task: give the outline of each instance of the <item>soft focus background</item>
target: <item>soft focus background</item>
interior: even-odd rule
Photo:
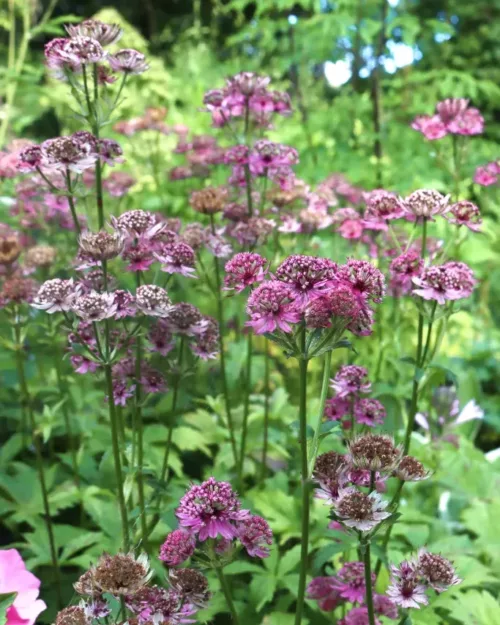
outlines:
[[[462,406],[473,398],[485,412],[484,419],[468,424],[459,448],[448,444],[420,452],[437,470],[432,486],[410,502],[397,532],[402,554],[425,543],[456,556],[465,582],[460,596],[445,607],[453,613],[445,623],[499,625],[500,609],[496,599],[500,583],[500,541],[498,532],[500,468],[500,375],[500,214],[498,185],[480,186],[474,182],[475,168],[500,157],[500,0],[354,0],[294,2],[287,0],[159,0],[73,1],[2,0],[0,7],[0,146],[19,136],[39,141],[80,129],[71,112],[72,103],[66,85],[47,78],[43,60],[43,43],[63,33],[62,24],[88,17],[119,23],[126,30],[121,45],[146,53],[152,69],[130,82],[117,118],[125,120],[143,115],[146,107],[166,107],[166,125],[185,124],[193,134],[215,134],[208,115],[200,113],[204,91],[221,86],[226,76],[245,70],[271,75],[274,88],[287,90],[293,99],[294,116],[278,121],[273,136],[299,150],[298,176],[313,184],[338,171],[352,184],[367,189],[381,187],[403,194],[426,187],[448,193],[455,182],[448,169],[451,141],[429,142],[409,126],[417,114],[432,114],[437,101],[450,97],[465,97],[485,115],[485,133],[468,139],[468,152],[461,165],[459,192],[479,204],[484,222],[481,234],[469,237],[460,248],[460,258],[471,265],[481,281],[473,302],[452,318],[433,383],[455,383]],[[96,415],[104,409],[101,397],[79,378],[73,392],[79,407],[75,414],[78,430],[88,436],[81,463],[91,486],[85,493],[83,526],[79,526],[80,507],[75,492],[63,488],[62,466],[69,464],[67,446],[56,436],[60,417],[43,395],[51,386],[31,361],[29,373],[39,395],[42,426],[62,464],[51,472],[52,504],[57,513],[58,537],[67,548],[62,557],[69,586],[87,562],[104,548],[112,548],[117,521],[115,503],[98,492],[111,478],[110,458],[101,454],[108,442]],[[47,589],[43,595],[50,605],[50,573],[35,473],[15,436],[17,380],[9,352],[0,352],[0,516],[3,543],[22,547],[29,567],[36,569]],[[137,178],[119,209],[143,208],[185,218],[189,213],[186,196],[208,180],[169,181],[168,171],[184,162],[183,155],[174,153],[177,136],[150,131],[128,138],[109,129],[109,135],[122,144],[127,161],[121,168]],[[217,410],[217,398],[208,405],[201,400],[214,392],[212,376],[198,376],[181,404],[185,419],[175,433],[174,482],[165,527],[188,478],[199,478],[214,458],[221,433],[211,426],[208,410]],[[277,473],[264,493],[247,495],[269,520],[281,543],[299,538],[299,517],[283,473]],[[273,448],[278,466],[287,459],[285,427],[296,418],[287,412],[290,397],[296,404],[296,376],[291,363],[277,356],[273,374]],[[274,561],[251,590],[266,603],[295,579],[283,583]],[[395,428],[401,418],[401,395],[390,376],[378,390]],[[237,388],[244,357],[241,340],[231,342],[228,367],[233,388]],[[312,236],[308,245],[336,258],[353,250],[333,249],[329,238]],[[11,184],[0,190],[0,221],[8,221]],[[145,437],[148,445],[164,434],[161,425],[151,424]],[[404,331],[395,363],[414,348]],[[442,624],[437,612],[426,611],[425,625]],[[213,184],[224,183],[226,172],[216,168],[211,173]],[[325,512],[315,511],[321,522],[313,539],[320,545]],[[289,625],[278,616],[261,622],[271,625]],[[366,364],[378,362],[368,342]],[[256,381],[262,378],[263,362],[257,359]],[[255,417],[250,435],[257,437],[259,418]],[[254,408],[257,415],[261,402],[257,396]],[[167,396],[158,410],[169,406]],[[53,610],[41,619],[50,622]],[[151,465],[160,461],[152,452]]]

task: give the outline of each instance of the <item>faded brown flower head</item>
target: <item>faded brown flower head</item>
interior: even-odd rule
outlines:
[[[395,446],[394,441],[391,436],[376,434],[366,434],[354,438],[349,444],[349,462],[355,468],[373,471],[390,472],[397,466],[401,457],[401,449]]]
[[[79,240],[80,249],[89,257],[93,260],[98,261],[108,260],[116,257],[122,252],[124,245],[124,237],[120,232],[116,231],[112,233],[101,231],[94,233],[87,231],[80,235]]]
[[[404,481],[419,481],[427,479],[430,475],[430,472],[426,470],[423,464],[415,458],[411,456],[404,456],[399,463],[394,472],[395,476]]]
[[[93,578],[97,588],[102,592],[108,592],[114,595],[133,595],[141,588],[146,585],[151,575],[147,557],[144,553],[136,559],[133,554],[121,554],[111,555],[105,553],[101,557],[97,565],[93,570]]]
[[[374,492],[366,494],[351,487],[339,491],[338,497],[334,502],[335,511],[342,523],[348,527],[356,529],[360,531],[370,531],[386,518],[390,517],[390,513],[385,511],[388,503],[381,499],[380,495]]]
[[[28,266],[33,267],[41,267],[43,268],[50,267],[53,263],[56,257],[56,249],[51,246],[39,245],[29,248],[27,252],[26,251],[25,261]]]
[[[20,277],[12,277],[4,282],[1,292],[1,299],[7,303],[14,303],[19,304],[24,302],[31,303],[34,299],[38,291],[38,284],[33,279]]]
[[[84,609],[79,606],[70,606],[65,608],[59,612],[56,617],[54,625],[89,625],[90,621],[86,615]]]
[[[318,456],[315,463],[314,470],[314,476],[320,480],[336,480],[345,468],[346,464],[344,455],[338,453],[334,451],[329,451]]]
[[[192,192],[190,198],[190,204],[194,210],[200,213],[210,215],[214,214],[223,210],[226,203],[227,195],[227,190],[223,187],[207,187],[201,190]]]
[[[207,235],[205,229],[202,224],[195,222],[194,223],[188,224],[181,235],[183,240],[194,250],[198,250],[205,242],[207,238]]]
[[[7,234],[0,237],[0,264],[9,265],[16,261],[21,253],[22,249],[17,235],[13,234]]]
[[[183,597],[186,601],[198,606],[206,604],[210,596],[208,581],[204,575],[200,571],[189,568],[183,568],[179,569],[174,569],[169,572],[169,581],[173,589]]]
[[[439,592],[446,590],[449,586],[457,584],[461,581],[457,576],[454,566],[450,561],[439,554],[434,554],[423,549],[419,551],[417,566],[420,574],[433,588]]]
[[[73,586],[76,592],[81,595],[88,596],[93,596],[100,593],[96,586],[94,579],[94,572],[92,568],[81,575],[77,581]]]

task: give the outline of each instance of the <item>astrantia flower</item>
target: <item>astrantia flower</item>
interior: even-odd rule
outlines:
[[[95,291],[91,291],[77,297],[72,304],[72,311],[85,321],[101,321],[107,318],[114,316],[117,307],[112,293],[99,293]]]
[[[178,529],[168,534],[160,549],[159,559],[166,563],[169,566],[177,566],[185,562],[194,552],[196,544],[196,539],[192,534],[184,530]]]
[[[171,587],[184,601],[192,604],[198,607],[205,607],[210,597],[209,586],[207,578],[198,570],[190,568],[174,569],[169,571],[168,580]]]
[[[145,55],[133,49],[123,49],[112,55],[108,56],[108,61],[113,71],[128,74],[141,74],[148,70],[149,68]]]
[[[331,451],[319,455],[315,462],[313,475],[321,487],[314,492],[318,498],[327,500],[331,504],[338,496],[339,490],[346,485],[345,471],[347,467],[345,457],[337,452]]]
[[[228,243],[226,239],[218,234],[209,233],[205,240],[205,246],[214,257],[219,258],[226,258],[230,256],[233,251],[232,246]]]
[[[81,606],[69,606],[58,612],[55,619],[54,625],[90,625],[90,620],[85,612],[84,608]]]
[[[223,187],[207,187],[205,188],[191,193],[190,200],[190,204],[195,211],[203,214],[212,215],[223,210],[227,197],[227,189]]]
[[[412,456],[404,456],[400,461],[394,472],[395,476],[404,481],[419,481],[424,480],[430,477],[430,472],[425,469],[422,463]]]
[[[141,588],[139,591],[126,598],[126,604],[129,610],[136,616],[139,625],[146,625],[150,623],[163,625],[170,624],[175,625],[179,623],[194,622],[185,618],[196,612],[195,607],[188,603],[185,603],[180,595],[174,591],[163,588],[155,585],[155,586]]]
[[[430,266],[424,269],[420,277],[412,279],[414,283],[418,288],[414,289],[413,293],[427,300],[435,300],[438,304],[443,305],[448,301],[462,299],[469,297],[472,293],[477,282],[472,271],[465,263],[451,261],[439,266]]]
[[[451,133],[468,136],[482,134],[484,130],[484,119],[478,109],[471,107],[448,123],[448,128]]]
[[[136,293],[136,302],[137,308],[145,314],[150,316],[165,317],[168,315],[172,307],[171,301],[166,290],[156,285],[144,285],[137,288]]]
[[[363,603],[365,598],[366,590],[364,572],[364,562],[347,562],[336,575],[333,585],[338,591],[341,597],[352,603]],[[375,584],[376,576],[372,572],[372,583]]]
[[[461,200],[451,206],[446,218],[449,222],[458,226],[464,226],[475,232],[479,232],[482,221],[479,209],[475,204],[467,200]]]
[[[79,293],[79,289],[72,279],[65,280],[56,278],[43,283],[38,292],[32,304],[36,308],[44,310],[50,314],[59,311],[69,311],[75,299]]]
[[[49,171],[63,171],[67,169],[76,173],[81,173],[85,170],[93,166],[98,157],[97,157],[95,138],[89,133],[85,133],[86,137],[76,134],[69,136],[64,136],[44,141],[41,145],[41,158],[40,165],[42,169]]]
[[[195,336],[201,334],[205,329],[207,324],[202,314],[196,306],[186,302],[182,302],[172,306],[166,317],[167,325],[170,331],[175,334],[182,334],[188,336]]]
[[[346,264],[339,266],[336,279],[340,281],[344,281],[350,284],[353,290],[359,297],[362,302],[372,301],[376,303],[380,303],[385,295],[385,277],[375,266],[368,261],[353,259],[349,259]]]
[[[54,247],[43,245],[37,245],[32,247],[26,252],[25,261],[27,266],[38,268],[38,267],[45,268],[50,267],[54,262],[57,252]]]
[[[348,458],[351,465],[355,468],[373,471],[391,472],[398,464],[401,458],[402,453],[400,448],[395,446],[394,441],[390,436],[386,435],[369,433],[355,437],[348,444],[349,453]]]
[[[250,556],[253,557],[265,558],[269,556],[269,547],[273,541],[273,533],[266,520],[259,516],[251,516],[238,524],[238,538]]]
[[[336,396],[338,397],[329,398],[325,405],[325,410],[324,415],[327,420],[336,421],[340,421],[350,413],[351,408],[349,400],[345,398]]]
[[[135,396],[136,385],[130,384],[124,380],[113,380],[113,404],[116,406],[126,406],[129,399]],[[107,401],[109,401],[109,397],[107,397]]]
[[[290,286],[291,292],[294,298],[296,305],[304,305],[311,300],[323,294],[325,284],[334,278],[337,270],[337,265],[332,260],[317,257],[300,255],[293,255],[284,260],[278,267],[275,274],[278,280],[285,283]]]
[[[357,423],[359,423],[373,427],[381,424],[384,422],[386,415],[386,410],[379,400],[369,398],[363,398],[357,400],[354,406],[354,417]]]
[[[98,146],[99,158],[105,163],[112,166],[116,163],[124,163],[123,152],[121,147],[115,140],[109,139],[99,139]]]
[[[240,245],[252,247],[263,244],[276,226],[273,220],[266,219],[262,217],[252,217],[244,221],[241,221],[231,228],[226,230],[227,234],[236,239]]]
[[[300,322],[300,314],[294,301],[294,296],[293,289],[289,285],[277,280],[272,280],[263,283],[259,286],[250,294],[247,304],[247,312],[250,317],[247,325],[253,328],[256,334],[260,334],[268,332],[272,332],[278,329],[284,332],[291,332],[291,324]]]
[[[420,189],[412,193],[402,201],[403,209],[408,213],[418,218],[426,218],[432,220],[434,216],[445,214],[449,209],[449,196],[444,196],[437,191],[429,189]]]
[[[443,123],[447,124],[449,123],[465,112],[468,107],[469,101],[464,98],[448,98],[436,104],[436,111]]]
[[[355,365],[345,365],[341,366],[335,377],[331,381],[330,387],[336,392],[338,397],[343,398],[361,393],[369,393],[371,389],[371,384],[368,379],[368,371],[363,367]]]
[[[346,614],[345,618],[339,620],[337,625],[369,625],[370,621],[369,619],[367,607],[359,607],[353,608]],[[374,625],[381,625],[380,621],[376,617],[374,620]]]
[[[447,559],[440,555],[431,553],[422,548],[418,553],[417,568],[418,574],[422,577],[425,582],[438,592],[445,592],[450,586],[459,584],[461,581],[456,574],[453,564]]]
[[[249,510],[241,510],[241,504],[229,483],[216,481],[212,476],[200,485],[193,485],[182,498],[175,514],[179,520],[181,526],[187,528],[189,532],[197,536],[200,541],[221,536],[229,540],[237,537],[238,533],[237,523],[250,517]]]
[[[100,558],[97,564],[92,570],[92,581],[96,588],[105,593],[109,593],[115,596],[128,595],[133,595],[148,583],[152,573],[149,569],[149,562],[147,556],[143,554],[136,558],[133,554],[128,554],[120,553],[113,555],[105,553]]]
[[[175,346],[172,333],[169,328],[167,320],[164,318],[158,318],[156,322],[150,325],[148,336],[148,339],[151,345],[151,351],[157,352],[163,356],[165,356],[173,350]]]
[[[306,592],[308,597],[318,601],[318,605],[321,610],[328,612],[335,610],[336,607],[343,602],[338,591],[334,586],[335,578],[331,576],[329,577],[315,577],[309,584]]]
[[[490,186],[497,183],[498,179],[498,172],[490,170],[488,166],[484,167],[485,166],[476,168],[474,176],[474,182],[482,186]]]
[[[356,529],[361,532],[370,531],[385,519],[391,516],[391,513],[384,511],[387,506],[387,502],[383,501],[378,493],[374,492],[367,494],[359,491],[353,487],[349,487],[339,491],[338,497],[333,503],[336,514],[338,518],[345,526]]]
[[[398,619],[398,608],[387,596],[374,593],[373,598],[374,610],[377,615],[385,616],[390,619]]]
[[[129,292],[124,290],[117,290],[113,292],[114,302],[116,306],[115,318],[120,319],[133,316],[136,314],[137,310],[135,303],[135,299],[133,295]]]
[[[259,254],[247,252],[237,253],[231,260],[226,263],[225,268],[226,275],[224,280],[226,289],[233,289],[238,293],[247,287],[264,280],[265,274],[265,267],[268,261]]]
[[[173,243],[162,246],[158,252],[154,253],[155,258],[162,264],[161,269],[169,274],[177,273],[186,277],[195,278],[195,252],[186,242],[178,241]]]
[[[219,352],[219,326],[216,320],[210,317],[204,317],[205,326],[202,332],[196,335],[194,342],[189,343],[192,352],[203,360],[213,359],[216,358]]]
[[[119,232],[109,233],[104,231],[100,231],[96,233],[85,231],[80,236],[78,241],[80,249],[90,258],[96,261],[108,260],[119,256],[123,249],[124,245],[124,236]]]
[[[24,303],[33,303],[38,291],[38,283],[33,279],[14,276],[5,280],[0,291],[0,308],[11,303],[19,304]]]
[[[152,239],[157,236],[165,229],[165,225],[158,221],[154,214],[140,209],[127,211],[118,217],[111,216],[111,224],[113,228],[120,231],[130,238]]]
[[[412,289],[413,283],[413,279],[419,276],[423,268],[424,262],[419,252],[412,248],[392,260],[390,265],[391,279],[391,286],[394,292],[409,293]]]
[[[39,167],[41,163],[41,147],[37,145],[32,145],[27,147],[20,152],[18,156],[18,160],[17,169],[22,173],[26,173],[35,171],[37,167]]]
[[[404,214],[400,199],[393,193],[380,189],[376,189],[369,193],[366,202],[366,210],[365,217],[386,220],[396,219],[401,218]]]
[[[427,587],[422,583],[415,564],[412,562],[405,561],[401,563],[399,568],[391,566],[391,582],[387,591],[387,595],[393,603],[404,608],[415,608],[419,609],[420,605],[428,605],[428,600],[426,593]]]
[[[435,140],[440,139],[447,135],[448,131],[446,126],[438,115],[429,116],[427,115],[420,115],[414,119],[411,125],[412,128],[420,132],[429,140]]]
[[[206,230],[203,225],[199,223],[194,222],[187,225],[184,229],[182,233],[182,239],[195,251],[202,247],[205,242],[207,238],[207,234]]]
[[[121,37],[123,32],[120,26],[116,24],[109,24],[93,19],[88,19],[78,24],[71,24],[65,25],[65,29],[70,37],[89,37],[97,41],[103,46],[109,45],[118,41]]]

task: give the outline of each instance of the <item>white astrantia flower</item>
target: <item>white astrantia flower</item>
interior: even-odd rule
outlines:
[[[346,526],[364,532],[370,531],[381,522],[391,516],[391,513],[385,510],[389,502],[384,501],[378,493],[374,492],[366,494],[353,487],[349,487],[340,490],[337,499],[334,503],[334,508],[339,520]]]

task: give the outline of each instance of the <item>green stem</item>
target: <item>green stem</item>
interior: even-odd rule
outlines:
[[[72,217],[75,227],[75,229],[78,235],[80,234],[81,230],[75,207],[73,192],[72,183],[70,173],[67,168],[65,174],[67,190],[68,192],[67,197]]]
[[[215,567],[215,571],[219,580],[220,585],[226,600],[234,625],[239,625],[239,619],[232,597],[231,591],[229,585],[221,567]]]
[[[17,310],[15,314],[16,319],[14,327],[15,341],[15,351],[17,371],[19,380],[21,395],[21,404],[28,415],[29,425],[32,431],[33,442],[35,450],[36,465],[40,484],[45,520],[49,543],[52,565],[55,571],[57,604],[60,610],[62,606],[61,582],[57,551],[52,523],[48,493],[43,462],[42,448],[39,435],[37,432],[31,397],[25,373],[23,345],[21,335],[21,330]]]
[[[250,407],[251,377],[252,356],[253,352],[252,347],[253,332],[249,331],[247,337],[247,351],[245,377],[245,389],[244,408],[241,439],[239,457],[239,465],[238,474],[240,477],[241,483],[240,487],[243,487],[243,474],[246,445],[248,422]]]
[[[269,342],[267,338],[265,340],[265,358],[264,381],[264,391],[265,395],[264,404],[263,444],[261,465],[261,486],[265,479],[267,471],[267,458],[268,446],[269,422],[270,386],[269,388],[270,376],[270,365]]]
[[[104,226],[103,187],[102,186],[102,165],[99,153],[99,141],[97,146],[98,156],[95,165],[96,191],[96,201],[98,216],[98,228],[102,229]],[[87,99],[89,110],[89,119],[91,122],[92,131],[97,140],[99,140],[100,127],[97,115],[98,91],[98,84],[97,65],[94,63],[93,72],[94,102],[93,111],[90,107],[90,100],[89,96]]]
[[[305,596],[308,559],[309,525],[309,496],[307,444],[307,375],[308,361],[305,344],[306,334],[305,326],[303,327],[300,335],[301,347],[301,356],[299,362],[299,373],[300,377],[299,384],[299,431],[301,462],[302,494],[301,525],[301,554],[299,580],[295,621],[295,625],[301,625]]]
[[[396,512],[399,505],[402,490],[405,482],[403,480],[399,480],[397,488],[395,493],[389,505],[388,509],[392,512]],[[387,529],[382,543],[382,553],[387,554],[387,549],[394,525],[395,524],[391,524]],[[382,561],[379,557],[374,570],[376,578],[379,574],[382,566]]]
[[[429,321],[427,335],[424,348],[423,353],[421,360],[421,366],[424,367],[425,365],[430,346],[432,330],[434,321],[434,318],[437,306],[437,301],[434,301],[432,305],[431,316]]]
[[[364,554],[364,569],[365,581],[366,595],[365,600],[368,612],[368,617],[369,625],[375,625],[375,620],[373,600],[373,595],[371,571],[370,544],[369,540],[361,540],[360,543],[361,549]]]
[[[219,328],[219,346],[220,356],[221,378],[227,418],[230,440],[235,465],[238,469],[238,457],[230,402],[226,371],[224,336],[224,312],[222,295],[220,270],[218,258],[214,255],[215,285],[215,291],[217,306],[217,317]],[[213,215],[210,215],[210,220],[212,233],[215,235],[215,225]]]
[[[324,360],[322,384],[320,395],[320,402],[318,419],[311,446],[311,454],[309,462],[309,476],[311,476],[313,471],[319,448],[319,438],[321,427],[323,421],[326,402],[329,386],[332,355],[332,350],[325,353]]]

